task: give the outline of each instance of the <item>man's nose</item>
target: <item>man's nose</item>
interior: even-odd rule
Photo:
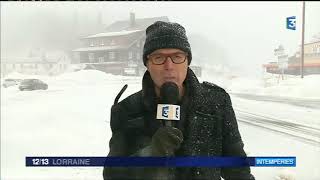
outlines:
[[[168,56],[165,61],[164,65],[165,69],[172,69],[174,65],[174,64],[170,56]]]

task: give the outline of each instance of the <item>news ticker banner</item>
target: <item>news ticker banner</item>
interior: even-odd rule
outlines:
[[[249,166],[260,167],[296,167],[296,157],[197,157],[191,156],[193,157],[26,157],[26,167],[46,167],[59,166],[63,167],[68,166],[98,166],[121,167],[245,167]]]

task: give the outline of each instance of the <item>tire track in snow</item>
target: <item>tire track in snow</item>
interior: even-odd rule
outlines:
[[[237,109],[235,109],[235,110],[237,114],[237,118],[239,122],[244,123],[261,128],[267,129],[278,133],[284,134],[299,140],[299,141],[317,146],[320,146],[320,129],[315,127],[308,126],[301,124],[294,123],[279,119],[262,115],[256,114],[249,112]]]

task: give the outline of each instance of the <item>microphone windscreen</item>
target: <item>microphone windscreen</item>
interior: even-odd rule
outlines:
[[[173,82],[167,82],[163,84],[160,89],[160,103],[165,104],[178,104],[179,96],[179,90],[177,84]]]

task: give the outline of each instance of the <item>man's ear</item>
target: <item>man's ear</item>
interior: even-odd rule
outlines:
[[[149,68],[149,61],[147,61],[146,64],[147,71],[149,71],[150,73]]]

